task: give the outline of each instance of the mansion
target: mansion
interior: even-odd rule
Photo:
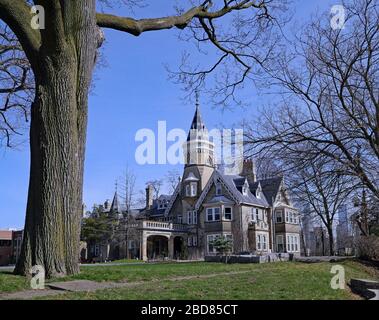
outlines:
[[[300,255],[300,218],[297,210],[292,203],[290,196],[286,189],[283,177],[275,177],[261,180],[257,180],[254,163],[251,159],[244,160],[241,172],[237,175],[226,175],[215,166],[215,147],[208,135],[208,131],[201,116],[198,103],[196,103],[196,109],[184,149],[186,159],[182,177],[179,181],[175,191],[172,195],[162,195],[154,200],[152,186],[146,187],[146,207],[127,214],[126,229],[126,240],[123,246],[118,246],[117,258],[137,258],[142,260],[171,259],[201,259],[208,255],[213,255],[217,253],[212,241],[221,236],[231,240],[233,254],[265,254],[275,252],[285,252]],[[107,258],[113,250],[108,246],[105,254]],[[118,201],[116,193],[112,206]]]

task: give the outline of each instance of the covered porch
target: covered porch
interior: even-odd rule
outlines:
[[[144,261],[152,260],[179,259],[183,258],[183,250],[185,250],[187,238],[187,226],[182,224],[175,224],[171,222],[149,221],[145,220],[140,223],[141,236],[142,238],[140,242],[140,259]]]

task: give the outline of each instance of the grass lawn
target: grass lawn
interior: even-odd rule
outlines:
[[[28,287],[29,283],[25,277],[16,276],[11,273],[12,272],[6,271],[0,271],[0,294],[6,292],[10,292],[19,291],[24,289]]]
[[[346,286],[346,290],[334,290],[330,288],[330,281],[333,275],[330,271],[333,263],[321,263],[311,264],[288,262],[261,264],[225,264],[198,262],[192,263],[165,263],[137,265],[82,267],[79,275],[64,278],[59,280],[86,279],[96,281],[119,281],[131,283],[129,287],[103,290],[87,293],[68,293],[52,297],[45,297],[52,299],[357,299]],[[352,277],[374,279],[378,277],[378,271],[363,265],[355,261],[345,261],[337,263],[345,267],[347,283]],[[0,273],[0,291],[14,291],[12,285],[17,286],[19,291],[23,284],[23,278]],[[207,277],[213,274],[221,274],[217,276]]]

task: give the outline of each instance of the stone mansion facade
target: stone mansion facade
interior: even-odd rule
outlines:
[[[244,253],[261,254],[276,252],[285,252],[300,254],[300,222],[299,213],[292,203],[285,186],[283,177],[276,177],[257,181],[253,161],[244,160],[242,172],[238,175],[227,175],[218,170],[214,164],[214,145],[210,140],[197,103],[195,113],[184,149],[184,153],[187,159],[182,177],[179,181],[175,191],[172,195],[163,195],[154,200],[152,186],[146,187],[146,207],[138,211],[133,221],[129,220],[127,226],[127,257],[145,260],[162,258],[181,259],[200,259],[217,253],[211,242],[217,237],[223,236],[231,240],[234,254]]]

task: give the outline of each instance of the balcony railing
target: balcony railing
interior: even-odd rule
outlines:
[[[129,227],[139,228],[143,229],[173,231],[186,231],[187,229],[187,225],[183,224],[168,222],[157,221],[151,220],[143,220],[138,223],[130,224]]]

